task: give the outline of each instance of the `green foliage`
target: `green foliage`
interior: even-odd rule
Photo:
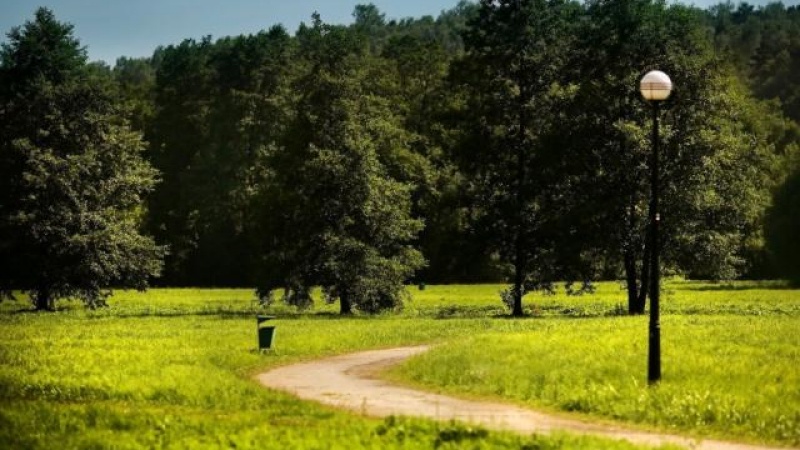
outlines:
[[[565,63],[571,41],[570,27],[579,12],[577,5],[568,1],[482,1],[465,34],[466,53],[451,69],[453,81],[461,90],[464,100],[461,106],[460,140],[455,158],[466,177],[470,192],[481,206],[477,211],[477,220],[503,263],[513,267],[513,315],[522,315],[521,299],[526,287],[553,279],[555,266],[552,259],[554,218],[559,215],[558,184],[550,175],[550,166],[545,162],[554,148],[544,145],[541,138],[552,126]]]
[[[402,283],[424,264],[421,254],[409,245],[422,227],[422,222],[411,217],[411,187],[402,181],[408,172],[406,135],[388,102],[373,92],[373,78],[382,76],[381,65],[364,53],[360,35],[345,28],[324,25],[317,16],[313,28],[301,28],[298,36],[308,72],[297,81],[303,95],[299,101],[286,145],[277,149],[269,160],[273,172],[264,187],[263,244],[265,255],[265,273],[258,291],[266,294],[278,287],[287,287],[285,300],[308,305],[310,286],[322,285],[328,301],[340,301],[342,314],[350,313],[352,307],[371,313],[401,306]]]
[[[107,79],[98,68],[85,65],[85,53],[71,35],[71,26],[58,23],[49,10],[38,9],[35,20],[9,34],[10,43],[3,45],[0,73],[3,87],[0,103],[0,157],[2,164],[3,189],[0,199],[0,259],[4,268],[0,276],[0,286],[3,290],[18,289],[33,293],[37,309],[52,309],[54,300],[71,297],[81,298],[91,307],[103,305],[109,286],[145,288],[149,277],[159,275],[164,249],[155,245],[151,238],[138,234],[143,198],[156,184],[156,171],[141,157],[144,149],[140,134],[131,131],[114,106]]]
[[[756,7],[743,1],[737,6],[733,3],[721,3],[709,9],[707,13],[709,23],[713,26],[716,46],[730,61],[759,98],[768,99],[778,99],[785,114],[796,122],[800,121],[800,86],[796,74],[800,68],[800,8],[796,5],[787,7],[781,2],[772,2],[766,5]]]
[[[667,71],[676,83],[673,98],[664,114],[664,258],[669,271],[707,279],[729,279],[743,274],[767,274],[760,228],[770,186],[785,175],[781,168],[797,149],[798,127],[776,113],[780,102],[758,104],[715,55],[712,48],[736,53],[735,67],[761,97],[792,101],[789,93],[761,93],[759,86],[790,86],[792,52],[778,55],[780,48],[792,48],[796,8],[719,6],[709,11],[651,0],[597,1],[582,5],[566,2],[463,2],[436,18],[390,20],[373,5],[357,5],[352,27],[329,27],[317,15],[292,38],[280,31],[217,40],[188,41],[156,51],[150,65],[158,70],[154,112],[149,113],[141,85],[122,81],[147,68],[122,59],[117,75],[135,118],[154,114],[148,128],[152,158],[165,177],[149,206],[149,230],[174,250],[167,263],[166,284],[250,285],[264,278],[263,286],[292,285],[287,294],[296,304],[310,301],[296,274],[287,273],[286,263],[316,252],[301,243],[311,228],[294,210],[303,201],[279,186],[310,182],[317,172],[281,180],[278,170],[293,174],[310,157],[308,144],[319,138],[308,131],[344,113],[378,118],[366,126],[385,174],[407,186],[412,216],[425,218],[426,226],[413,241],[431,263],[416,276],[426,280],[498,280],[520,266],[518,291],[536,287],[545,279],[629,278],[631,310],[642,311],[648,282],[641,268],[652,253],[646,246],[650,116],[635,87],[644,68],[657,67]],[[335,103],[335,97],[363,94],[360,104]],[[714,22],[715,41],[709,40],[707,21]],[[287,240],[298,244],[293,250],[277,244]]]
[[[800,243],[797,238],[797,232],[800,228],[800,171],[795,171],[775,193],[773,204],[767,212],[765,227],[766,246],[779,273],[788,279],[795,285],[800,285]]]
[[[29,86],[31,82],[39,78],[58,84],[69,79],[86,64],[87,59],[85,50],[73,35],[73,25],[58,22],[51,10],[44,8],[36,9],[34,20],[26,22],[24,26],[13,28],[8,34],[8,42],[3,43],[1,56],[4,68],[3,87],[6,95]]]
[[[628,287],[630,312],[643,312],[649,285],[649,262],[654,249],[649,248],[647,216],[650,191],[652,108],[642,100],[636,87],[642,74],[649,69],[663,70],[673,79],[673,96],[661,107],[660,198],[662,257],[669,270],[702,279],[732,279],[748,268],[743,258],[760,237],[759,227],[776,166],[776,152],[763,127],[757,123],[761,108],[734,77],[716,59],[702,25],[702,15],[695,9],[646,0],[616,2],[592,1],[586,9],[587,19],[578,31],[579,49],[570,65],[574,69],[573,90],[567,90],[559,126],[547,141],[562,148],[563,157],[555,171],[566,179],[564,227],[580,238],[559,248],[559,257],[576,260],[591,277],[619,277],[623,273]]]
[[[164,282],[172,284],[230,285],[253,284],[254,261],[252,220],[258,206],[253,203],[254,195],[266,175],[265,156],[278,144],[286,125],[289,79],[293,46],[284,28],[275,27],[255,35],[221,39],[213,44],[209,37],[198,42],[190,40],[158,50],[156,57],[155,113],[149,129],[150,153],[155,166],[163,173],[164,180],[149,202],[148,227],[160,241],[170,245],[173,254],[168,258]]]
[[[128,111],[132,128],[138,131],[145,132],[153,118],[155,106],[155,93],[156,73],[153,58],[128,58],[122,57],[117,60],[113,70],[113,76],[118,86],[121,106]]]
[[[62,182],[53,172],[66,152],[87,152],[76,164],[106,152],[131,171],[124,177],[143,181],[136,200],[126,204],[122,228],[133,229],[143,219],[146,232],[170,248],[161,285],[261,286],[265,296],[284,286],[290,303],[310,306],[310,284],[325,284],[330,301],[356,290],[367,311],[399,304],[399,283],[412,277],[419,281],[514,281],[507,296],[518,313],[525,290],[547,287],[552,279],[594,280],[627,277],[630,311],[643,311],[648,281],[643,269],[652,251],[646,247],[650,114],[635,88],[644,69],[661,68],[672,76],[676,88],[662,115],[664,259],[667,272],[706,279],[772,275],[764,247],[763,220],[769,196],[800,154],[800,128],[795,122],[798,8],[776,4],[763,7],[721,5],[706,11],[654,0],[590,1],[510,0],[460,3],[437,16],[391,20],[373,5],[357,5],[351,26],[328,26],[316,15],[293,36],[279,26],[252,35],[192,40],[156,49],[151,58],[120,58],[113,70],[102,64],[88,64],[70,25],[60,24],[49,10],[39,9],[33,21],[12,30],[3,49],[0,172],[0,217],[33,220],[29,212],[49,201],[31,187]],[[128,128],[145,133],[147,158],[160,173],[161,182],[153,186],[151,169],[118,155],[124,146],[141,155],[141,144]],[[153,242],[123,240],[142,251],[139,277],[157,272]],[[0,244],[4,263],[25,255],[11,239]],[[24,222],[0,224],[2,236],[14,236]],[[73,187],[83,190],[102,182],[96,172]],[[101,137],[120,146],[110,153],[97,144]],[[29,181],[19,176],[29,163],[37,167]],[[136,260],[118,252],[108,261]],[[98,286],[117,275],[96,275]],[[374,283],[385,272],[387,284]]]
[[[672,227],[675,231],[673,239],[664,245],[673,247],[678,251],[666,252],[689,276],[707,279],[732,279],[747,269],[747,263],[743,260],[748,244],[762,235],[760,229],[764,211],[769,201],[769,193],[779,175],[779,161],[774,148],[748,117],[755,117],[748,111],[757,111],[758,107],[741,86],[733,78],[721,78],[729,87],[726,97],[713,97],[709,100],[718,113],[690,127],[691,141],[697,145],[698,155],[685,162],[696,167],[696,171],[685,170],[691,176],[668,195],[677,197],[676,208],[671,215],[683,219],[680,225]],[[688,190],[693,185],[693,192],[687,196],[674,195]]]

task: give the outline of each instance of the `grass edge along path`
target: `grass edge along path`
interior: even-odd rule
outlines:
[[[771,450],[776,448],[706,439],[697,439],[590,423],[547,414],[506,404],[465,400],[394,385],[374,376],[378,372],[429,350],[429,345],[358,352],[280,367],[257,375],[256,379],[264,386],[292,393],[300,398],[373,416],[384,417],[398,415],[421,417],[442,421],[458,420],[496,430],[510,430],[527,434],[547,434],[558,431],[627,441],[639,445],[657,446],[669,444],[700,450]]]
[[[800,350],[797,318],[784,316],[762,317],[725,315],[700,317],[670,315],[662,320],[662,332],[668,339],[662,349],[664,376],[658,386],[648,387],[644,382],[647,353],[647,317],[579,320],[542,320],[538,327],[518,332],[499,333],[489,332],[444,344],[392,370],[391,377],[401,383],[439,392],[507,402],[535,409],[584,415],[667,432],[772,445],[800,445],[800,375],[796,363]]]

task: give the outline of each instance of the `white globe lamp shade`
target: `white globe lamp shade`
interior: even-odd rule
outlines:
[[[644,99],[648,101],[661,101],[665,100],[670,96],[672,88],[672,83],[669,77],[663,72],[655,70],[645,74],[640,83],[640,91]]]

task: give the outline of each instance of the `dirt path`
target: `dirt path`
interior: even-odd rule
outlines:
[[[427,346],[419,346],[360,352],[281,367],[261,374],[256,377],[264,386],[289,392],[301,398],[374,416],[401,415],[423,417],[446,421],[453,419],[482,425],[488,428],[510,430],[526,433],[547,433],[554,430],[561,430],[573,433],[599,435],[615,439],[620,439],[639,444],[657,445],[671,443],[694,449],[715,450],[766,450],[771,448],[710,440],[699,441],[674,435],[666,435],[596,424],[554,416],[505,404],[464,400],[392,385],[375,377],[376,372],[427,350]]]

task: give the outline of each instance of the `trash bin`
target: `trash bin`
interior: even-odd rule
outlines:
[[[425,282],[419,282],[418,287],[419,290],[421,291],[425,290],[426,286]]]
[[[266,322],[275,318],[274,316],[259,315],[256,317],[257,321],[258,344],[259,350],[270,349],[274,340],[275,326],[266,324]]]

